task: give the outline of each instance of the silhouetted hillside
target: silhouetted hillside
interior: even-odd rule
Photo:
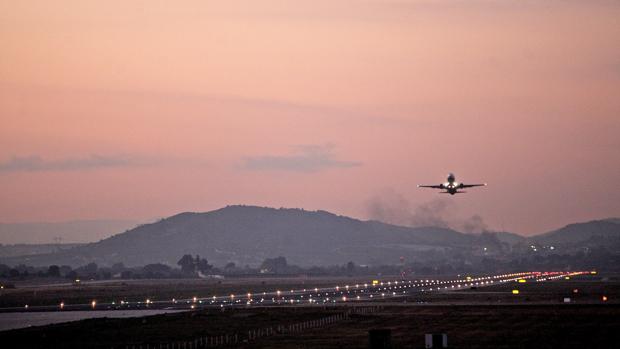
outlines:
[[[620,238],[620,225],[617,219],[608,219],[606,220],[598,220],[582,223],[571,224],[559,229],[533,237],[532,240],[542,244],[563,246],[561,245],[577,245],[587,243],[592,243],[598,241],[598,244],[603,245],[607,242],[617,243]]]
[[[45,254],[0,258],[0,262],[8,265],[25,264],[35,266],[45,266],[53,264],[78,266],[93,262],[107,266],[120,262],[128,266],[137,266],[155,263],[174,265],[185,254],[200,255],[219,267],[233,261],[238,266],[250,265],[256,267],[267,258],[285,256],[290,263],[302,266],[343,264],[350,261],[360,264],[377,265],[381,264],[420,263],[435,266],[445,265],[460,266],[472,265],[492,258],[501,262],[535,259],[540,256],[587,253],[590,259],[597,257],[589,254],[593,252],[603,255],[620,253],[620,225],[611,220],[605,220],[574,224],[542,235],[529,238],[506,232],[474,234],[464,234],[453,230],[433,227],[416,228],[396,226],[375,221],[363,221],[333,214],[325,211],[309,211],[298,209],[278,209],[249,206],[230,206],[206,213],[182,213],[154,223],[142,225],[98,242],[82,245],[71,249]]]
[[[476,237],[444,228],[412,228],[396,226],[374,221],[362,221],[321,211],[312,212],[299,209],[278,209],[247,206],[230,206],[225,208],[205,213],[182,213],[151,224],[147,224],[100,241],[58,253],[22,258],[21,262],[32,265],[66,264],[73,265],[82,265],[90,261],[107,265],[121,261],[127,265],[140,265],[159,262],[173,264],[185,253],[203,255],[211,262],[222,264],[232,261],[240,265],[248,264],[257,265],[266,258],[283,255],[291,262],[300,265],[323,265],[337,263],[345,263],[350,260],[364,264],[397,263],[402,255],[411,260],[430,253],[440,256],[446,248],[469,245]],[[14,264],[15,260],[3,260],[4,263]]]
[[[514,233],[506,232],[495,232],[496,235],[498,239],[502,242],[512,245],[522,242],[523,242],[527,239],[525,237]]]

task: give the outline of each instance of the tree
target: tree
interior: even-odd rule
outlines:
[[[197,260],[196,267],[197,271],[198,271],[204,274],[205,273],[209,272],[213,267],[214,266],[210,265],[206,259],[200,259],[199,256],[196,256]]]
[[[144,276],[151,278],[160,278],[165,277],[169,275],[171,271],[171,268],[167,265],[159,263],[155,263],[157,264],[150,264],[143,266],[143,270],[146,275]]]
[[[50,265],[47,272],[47,275],[51,277],[60,277],[60,267],[57,265]]]
[[[94,278],[96,276],[98,269],[98,265],[95,263],[90,263],[88,264],[80,267],[74,270],[78,273],[78,275],[85,277],[90,277]]]
[[[111,268],[111,272],[114,274],[118,274],[125,270],[126,269],[123,263],[121,262],[113,264]]]
[[[60,265],[60,273],[62,276],[66,276],[67,274],[73,270],[71,266],[66,265],[62,265],[61,267]]]
[[[237,266],[236,265],[234,262],[230,262],[226,264],[224,268],[227,269],[233,269]]]
[[[261,269],[265,269],[269,272],[280,274],[286,273],[287,269],[288,269],[288,265],[285,257],[281,256],[274,258],[269,258],[265,259],[263,263],[261,265]]]
[[[181,270],[185,273],[191,273],[195,272],[196,269],[196,265],[193,258],[190,254],[185,254],[177,263],[181,268]]]
[[[76,271],[75,270],[71,270],[73,271],[68,272],[65,277],[68,279],[73,280],[74,280],[78,279],[78,275]]]
[[[347,273],[350,277],[355,271],[355,266],[354,262],[350,261],[346,264],[346,267]]]

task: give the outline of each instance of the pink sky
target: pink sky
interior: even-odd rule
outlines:
[[[531,235],[574,222],[620,215],[620,4],[615,1],[428,0],[396,1],[106,1],[0,1],[0,222],[117,218],[145,220],[186,211],[205,211],[236,203],[326,210],[359,218],[373,218],[368,208],[371,201],[403,199],[411,210],[439,199],[450,202],[455,217],[481,216],[489,227]],[[490,186],[449,198],[415,185],[440,183],[450,171],[464,182],[488,182]]]

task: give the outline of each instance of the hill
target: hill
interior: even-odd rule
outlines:
[[[507,244],[512,245],[523,242],[527,239],[525,237],[514,233],[508,232],[495,232],[494,234],[496,235],[498,240]]]
[[[561,255],[603,250],[613,253],[620,253],[620,226],[616,218],[572,224],[550,232],[529,238],[506,232],[485,232],[481,234],[465,234],[446,228],[428,227],[416,228],[397,226],[375,221],[364,221],[321,211],[282,208],[278,209],[252,206],[229,206],[218,210],[202,213],[185,212],[150,224],[146,224],[99,241],[53,252],[18,256],[12,255],[0,256],[0,263],[10,265],[25,264],[33,266],[47,266],[52,264],[78,266],[94,262],[103,266],[121,262],[128,266],[138,266],[154,263],[173,265],[185,254],[200,255],[219,267],[233,261],[238,266],[249,265],[255,267],[267,258],[285,256],[290,263],[302,266],[343,264],[349,261],[372,265],[401,263],[403,258],[407,264],[418,262],[432,266],[449,263],[455,266],[471,265],[486,257],[504,261],[528,259],[549,254]],[[548,246],[541,249],[532,249],[530,245]]]
[[[325,211],[309,211],[298,209],[278,209],[250,206],[229,206],[218,210],[204,213],[182,213],[151,224],[146,224],[95,243],[86,244],[66,251],[14,259],[2,259],[2,263],[8,264],[25,263],[30,265],[68,264],[76,266],[91,262],[107,266],[121,261],[127,265],[142,265],[150,263],[164,263],[174,265],[183,254],[198,254],[219,265],[232,261],[240,265],[259,265],[264,259],[282,255],[292,263],[305,266],[314,265],[343,264],[351,260],[364,264],[398,263],[402,255],[409,261],[419,258],[441,257],[452,248],[470,245],[477,237],[442,228],[413,228],[396,226],[375,221],[363,221],[333,214]]]
[[[592,245],[592,244],[604,246],[610,243],[616,244],[620,242],[620,220],[616,219],[607,219],[605,220],[597,220],[581,223],[571,224],[559,229],[533,237],[532,241],[542,244],[562,246],[566,246],[570,245],[576,247],[580,245]]]

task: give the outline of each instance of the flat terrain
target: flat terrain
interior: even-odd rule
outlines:
[[[519,283],[513,282],[457,291],[417,292],[394,298],[378,298],[374,301],[350,302],[339,305],[254,306],[219,309],[211,308],[179,313],[124,319],[100,318],[53,325],[0,332],[0,343],[20,343],[14,347],[27,348],[123,348],[135,346],[163,347],[181,344],[190,345],[204,343],[205,337],[212,339],[228,334],[231,343],[236,334],[236,343],[227,346],[245,348],[368,348],[368,329],[383,328],[392,330],[392,343],[394,348],[424,348],[424,333],[447,333],[450,348],[590,348],[613,347],[620,339],[620,282],[613,276],[582,275],[569,280],[559,279],[552,281]],[[314,328],[298,329],[293,333],[289,333],[289,325],[301,325]],[[259,329],[265,336],[248,340],[249,330],[256,334]],[[325,318],[340,316],[339,320],[325,324]],[[571,303],[562,302],[567,297],[571,297]],[[519,295],[512,294],[513,289],[519,289]],[[272,335],[267,329],[277,332]]]
[[[143,301],[147,299],[154,301],[177,299],[185,299],[195,297],[207,297],[234,294],[269,292],[279,289],[285,290],[295,288],[333,287],[339,283],[369,282],[370,277],[245,277],[241,278],[213,279],[208,280],[198,279],[171,279],[135,280],[83,281],[78,284],[64,282],[43,284],[17,284],[15,289],[7,289],[0,291],[0,308],[12,307],[35,306],[57,305],[61,302],[68,304],[87,304],[94,300],[100,303],[107,303],[121,300],[134,301]]]

